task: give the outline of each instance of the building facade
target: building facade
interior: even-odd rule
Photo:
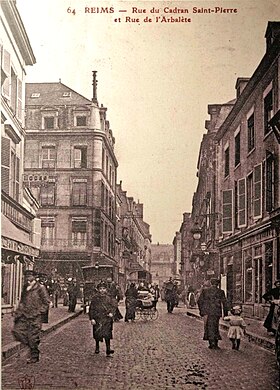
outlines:
[[[50,83],[32,83],[26,85],[26,117],[25,178],[25,184],[39,201],[41,207],[39,213],[42,228],[41,257],[38,266],[40,270],[59,278],[75,278],[79,281],[83,280],[83,267],[91,267],[109,265],[113,268],[113,278],[117,279],[118,267],[115,261],[116,192],[117,162],[114,151],[115,140],[106,115],[107,108],[98,105],[96,72],[93,72],[93,98],[89,100],[60,82]]]
[[[218,222],[219,230],[220,270],[229,301],[233,303],[242,303],[246,313],[260,318],[265,316],[267,309],[262,298],[263,294],[272,287],[275,279],[280,278],[279,228],[280,199],[279,184],[279,141],[276,130],[280,128],[279,120],[280,96],[279,82],[280,78],[280,22],[269,22],[266,31],[266,53],[250,79],[238,79],[236,85],[236,102],[228,116],[217,132],[216,139],[218,143],[218,188],[220,192],[218,199]]]
[[[2,285],[1,289],[2,307],[2,312],[10,312],[15,308],[19,300],[22,288],[23,273],[24,269],[32,269],[35,260],[39,255],[38,237],[40,233],[40,226],[39,221],[36,217],[36,212],[39,206],[32,194],[23,187],[23,166],[25,135],[24,125],[25,89],[25,81],[26,67],[35,64],[36,60],[18,10],[14,1],[1,2],[0,9],[1,22],[0,26],[1,76],[1,205],[1,255],[1,267]]]
[[[121,241],[120,272],[124,274],[123,278],[126,288],[127,282],[133,282],[138,283],[142,281],[147,283],[151,283],[151,241],[152,241],[149,224],[144,221],[143,217],[144,205],[138,202],[135,202],[133,197],[127,196],[127,191],[122,189],[122,181],[117,186],[117,191],[120,202],[120,216],[122,233]]]
[[[174,261],[174,246],[171,244],[161,244],[152,244],[151,249],[151,257],[152,255],[151,264],[151,271],[153,283],[157,283],[161,289],[165,283],[172,275],[172,269]]]

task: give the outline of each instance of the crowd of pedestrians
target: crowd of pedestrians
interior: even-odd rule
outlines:
[[[217,279],[212,279],[206,283],[197,291],[190,285],[186,291],[180,289],[177,282],[169,278],[160,291],[159,285],[142,282],[138,284],[133,282],[129,283],[124,294],[119,286],[114,282],[102,281],[93,289],[87,311],[92,327],[96,355],[100,352],[100,343],[105,339],[106,351],[106,356],[110,357],[114,352],[110,344],[113,332],[113,323],[121,320],[123,317],[118,307],[120,301],[125,297],[125,322],[134,321],[137,308],[142,308],[144,302],[150,302],[150,307],[156,310],[159,298],[166,302],[167,313],[172,313],[174,309],[179,303],[180,298],[186,307],[197,308],[204,322],[204,330],[203,339],[208,341],[210,349],[219,349],[218,341],[222,339],[219,330],[219,322],[221,318],[229,323],[228,337],[232,344],[232,349],[239,350],[241,341],[246,331],[246,324],[242,316],[242,308],[239,304],[231,307],[227,301],[225,293],[219,286],[221,282]],[[37,274],[32,270],[25,270],[24,275],[24,283],[21,298],[18,306],[14,313],[14,326],[12,332],[16,340],[21,342],[29,348],[30,355],[27,363],[35,363],[39,361],[40,353],[39,346],[42,323],[48,322],[48,314],[50,306],[57,307],[58,303],[58,297],[62,295],[62,289],[58,281],[48,279],[45,274]],[[279,305],[280,293],[280,280],[275,280],[275,287],[265,293],[262,298],[270,304],[270,309],[263,326],[270,332],[276,333],[277,323],[277,315],[276,310]],[[75,280],[69,278],[66,291],[68,299],[68,312],[74,312],[80,291]]]

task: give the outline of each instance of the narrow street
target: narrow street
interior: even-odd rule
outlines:
[[[148,321],[138,320],[133,323],[126,323],[122,321],[114,324],[114,338],[112,343],[115,353],[112,358],[106,358],[105,353],[105,345],[101,345],[101,351],[99,355],[94,354],[94,341],[91,336],[91,328],[87,315],[83,314],[55,332],[44,338],[41,344],[41,359],[39,363],[31,365],[26,365],[26,355],[22,354],[7,361],[2,370],[2,389],[32,388],[37,389],[94,389],[99,390],[158,389],[210,389],[217,390],[221,389],[270,390],[278,388],[278,372],[273,354],[255,345],[244,341],[241,345],[241,351],[232,351],[230,343],[226,336],[226,332],[222,332],[223,339],[220,343],[221,350],[208,350],[206,342],[202,340],[203,326],[201,321],[186,316],[184,307],[175,309],[173,314],[167,314],[164,302],[159,302],[159,318],[154,321]],[[27,386],[29,380],[35,387],[19,387],[23,382]]]

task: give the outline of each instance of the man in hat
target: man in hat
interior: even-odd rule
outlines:
[[[227,304],[225,295],[224,291],[219,288],[219,279],[211,279],[211,287],[203,289],[198,300],[198,305],[200,314],[204,319],[204,335],[203,339],[209,341],[209,349],[219,349],[218,344],[218,340],[222,340],[219,331],[219,321],[222,316],[224,311],[224,316],[227,316],[228,312]]]
[[[30,359],[26,362],[31,363],[35,363],[39,361],[39,357],[40,351],[39,352],[40,335],[42,324],[42,314],[45,313],[49,306],[50,299],[45,286],[41,285],[36,279],[36,273],[32,270],[26,270],[24,273],[25,279],[22,293],[19,305],[14,314],[14,327],[12,332],[16,340],[28,346],[30,350]]]

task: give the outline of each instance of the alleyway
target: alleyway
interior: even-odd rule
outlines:
[[[106,358],[105,353],[105,346],[101,345],[101,352],[98,356],[94,354],[94,343],[91,337],[91,328],[87,315],[83,314],[55,332],[44,338],[41,345],[41,362],[30,366],[25,363],[26,356],[13,357],[4,364],[2,371],[2,389],[20,389],[19,382],[27,375],[27,379],[35,383],[34,389],[73,389],[116,390],[173,389],[211,389],[216,390],[223,389],[268,390],[277,389],[278,379],[278,373],[273,354],[247,342],[243,342],[240,351],[232,351],[224,331],[223,340],[220,344],[222,349],[217,351],[207,349],[207,343],[202,340],[203,322],[184,316],[185,309],[175,309],[173,314],[167,314],[164,303],[160,303],[159,307],[160,317],[155,321],[147,321],[139,320],[134,323],[128,323],[120,322],[115,324],[113,346],[115,353],[113,358]]]

